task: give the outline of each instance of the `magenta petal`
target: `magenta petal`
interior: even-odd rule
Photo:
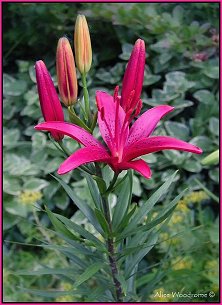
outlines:
[[[107,152],[104,152],[104,150],[94,146],[88,146],[90,147],[85,147],[80,149],[75,152],[63,162],[60,166],[58,170],[58,174],[63,175],[61,174],[65,174],[70,171],[73,170],[83,164],[91,162],[98,162],[98,161],[102,162],[106,162],[110,160],[111,158]]]
[[[119,169],[133,169],[138,172],[143,176],[148,179],[151,177],[152,173],[150,168],[144,160],[140,159],[138,160],[131,161],[127,162],[124,162],[120,163],[120,165]]]
[[[202,154],[202,150],[198,147],[178,139],[166,136],[157,136],[155,137],[145,138],[140,140],[140,141],[134,143],[127,147],[124,152],[124,159],[127,160],[131,160],[140,156],[151,153],[163,150],[177,150],[190,152],[198,154]]]
[[[51,131],[58,131],[64,134],[65,135],[69,136],[79,142],[85,146],[94,146],[99,147],[106,151],[103,145],[88,132],[84,129],[76,125],[70,123],[64,122],[58,122],[56,121],[52,122],[47,122],[41,123],[34,127],[38,130]]]
[[[127,145],[131,144],[141,139],[141,137],[147,137],[151,134],[162,117],[173,110],[174,108],[170,106],[166,105],[159,105],[161,106],[154,107],[149,110],[148,110],[139,117],[133,125],[130,130],[130,133],[128,138]]]
[[[105,142],[111,151],[114,152],[116,148],[115,145],[116,144],[125,120],[125,113],[121,106],[119,104],[118,112],[118,116],[116,121],[116,112],[117,102],[114,102],[113,96],[112,96],[105,92],[100,91],[96,91],[96,98],[98,110],[98,122],[101,134]],[[128,127],[124,129],[124,138],[126,139],[128,135],[129,130]],[[119,130],[118,134],[115,133],[116,128]],[[123,145],[125,144],[124,142]]]

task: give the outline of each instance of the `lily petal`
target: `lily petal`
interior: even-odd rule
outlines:
[[[159,105],[161,106],[154,107],[148,110],[139,117],[133,125],[130,130],[130,133],[128,138],[127,145],[134,143],[141,139],[141,137],[147,137],[151,134],[162,117],[170,112],[175,108],[167,105]]]
[[[83,164],[91,162],[99,162],[97,161],[104,162],[109,161],[109,159],[111,159],[110,155],[102,149],[98,147],[93,146],[89,146],[80,149],[75,152],[63,162],[60,166],[58,170],[58,174],[63,175],[61,174],[65,174],[70,171],[73,170]]]
[[[96,91],[96,98],[98,110],[98,122],[101,134],[105,142],[111,151],[114,153],[116,149],[115,144],[117,143],[118,139],[117,139],[120,135],[125,119],[125,113],[121,106],[117,106],[117,102],[114,102],[113,96],[112,96],[105,92],[100,91]],[[127,139],[129,130],[128,127],[124,129],[124,138]],[[118,116],[116,119],[116,107],[120,107],[118,109]],[[116,127],[118,130],[118,134],[116,134]],[[123,145],[125,144],[124,142]]]
[[[164,150],[177,150],[190,152],[198,154],[202,154],[202,150],[198,147],[178,139],[166,136],[157,136],[155,137],[145,138],[127,147],[124,152],[124,160],[131,160],[140,156],[151,153]]]
[[[34,127],[38,130],[51,131],[58,131],[72,138],[85,146],[94,146],[98,147],[103,148],[104,151],[106,151],[104,146],[96,139],[89,133],[84,129],[76,125],[69,123],[65,122],[51,121],[52,122],[47,122],[41,123]]]
[[[138,160],[137,160],[125,162],[120,163],[120,165],[119,169],[125,169],[125,170],[129,169],[133,169],[138,172],[143,176],[148,179],[151,177],[152,173],[150,168],[144,160],[140,159]]]

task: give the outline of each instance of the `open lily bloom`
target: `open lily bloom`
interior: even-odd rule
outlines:
[[[178,139],[166,136],[150,136],[161,118],[168,113],[173,110],[173,107],[166,105],[161,105],[148,110],[137,119],[134,124],[130,127],[128,117],[124,110],[120,105],[120,98],[114,93],[114,97],[102,91],[97,91],[96,97],[98,112],[98,122],[100,131],[105,144],[103,144],[85,130],[76,125],[65,122],[47,122],[41,123],[34,128],[38,130],[53,131],[62,133],[73,138],[84,146],[75,152],[60,165],[58,172],[60,174],[64,174],[76,168],[81,165],[91,162],[102,162],[107,163],[116,173],[129,169],[133,169],[146,178],[151,178],[151,170],[147,163],[139,157],[151,153],[163,150],[167,150],[171,149],[185,151],[199,154],[203,151],[195,146]]]

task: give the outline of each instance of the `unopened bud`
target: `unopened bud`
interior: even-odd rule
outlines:
[[[134,110],[136,107],[140,99],[142,88],[144,76],[145,62],[145,44],[143,40],[139,39],[138,39],[135,44],[130,57],[124,76],[123,80],[121,98],[121,105],[125,111],[126,113],[130,109]]]
[[[77,99],[77,92],[78,90],[76,74],[75,63],[73,53],[69,42],[67,38],[64,37],[59,39],[57,48],[56,59],[57,76],[58,82],[58,86],[61,98],[63,102],[67,107],[75,103]]]
[[[78,15],[76,20],[74,37],[75,55],[76,62],[78,69],[81,74],[83,74],[87,73],[90,69],[92,61],[92,52],[90,36],[88,26],[86,19],[84,15]]]
[[[59,99],[55,88],[49,72],[48,71],[43,61],[39,60],[40,61],[37,61],[35,66],[36,72],[37,87],[39,96],[40,104],[43,116],[45,121],[64,121],[64,116],[61,104]],[[52,137],[57,141],[61,141],[64,136],[64,135],[54,131],[52,132],[51,133]]]

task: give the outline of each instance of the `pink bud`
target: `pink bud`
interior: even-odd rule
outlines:
[[[131,109],[135,109],[140,99],[142,88],[144,76],[145,62],[145,44],[143,40],[139,39],[138,39],[135,44],[128,63],[124,76],[123,81],[122,88],[121,101],[121,105],[125,111],[126,112],[127,112]],[[132,96],[132,92],[134,92],[133,98]]]
[[[35,66],[36,72],[37,87],[38,91],[41,109],[43,116],[45,121],[64,121],[64,116],[61,104],[58,97],[57,93],[50,75],[43,61],[39,60],[40,61],[37,61]],[[61,141],[64,135],[54,131],[52,132],[51,133],[52,137],[57,141]]]

